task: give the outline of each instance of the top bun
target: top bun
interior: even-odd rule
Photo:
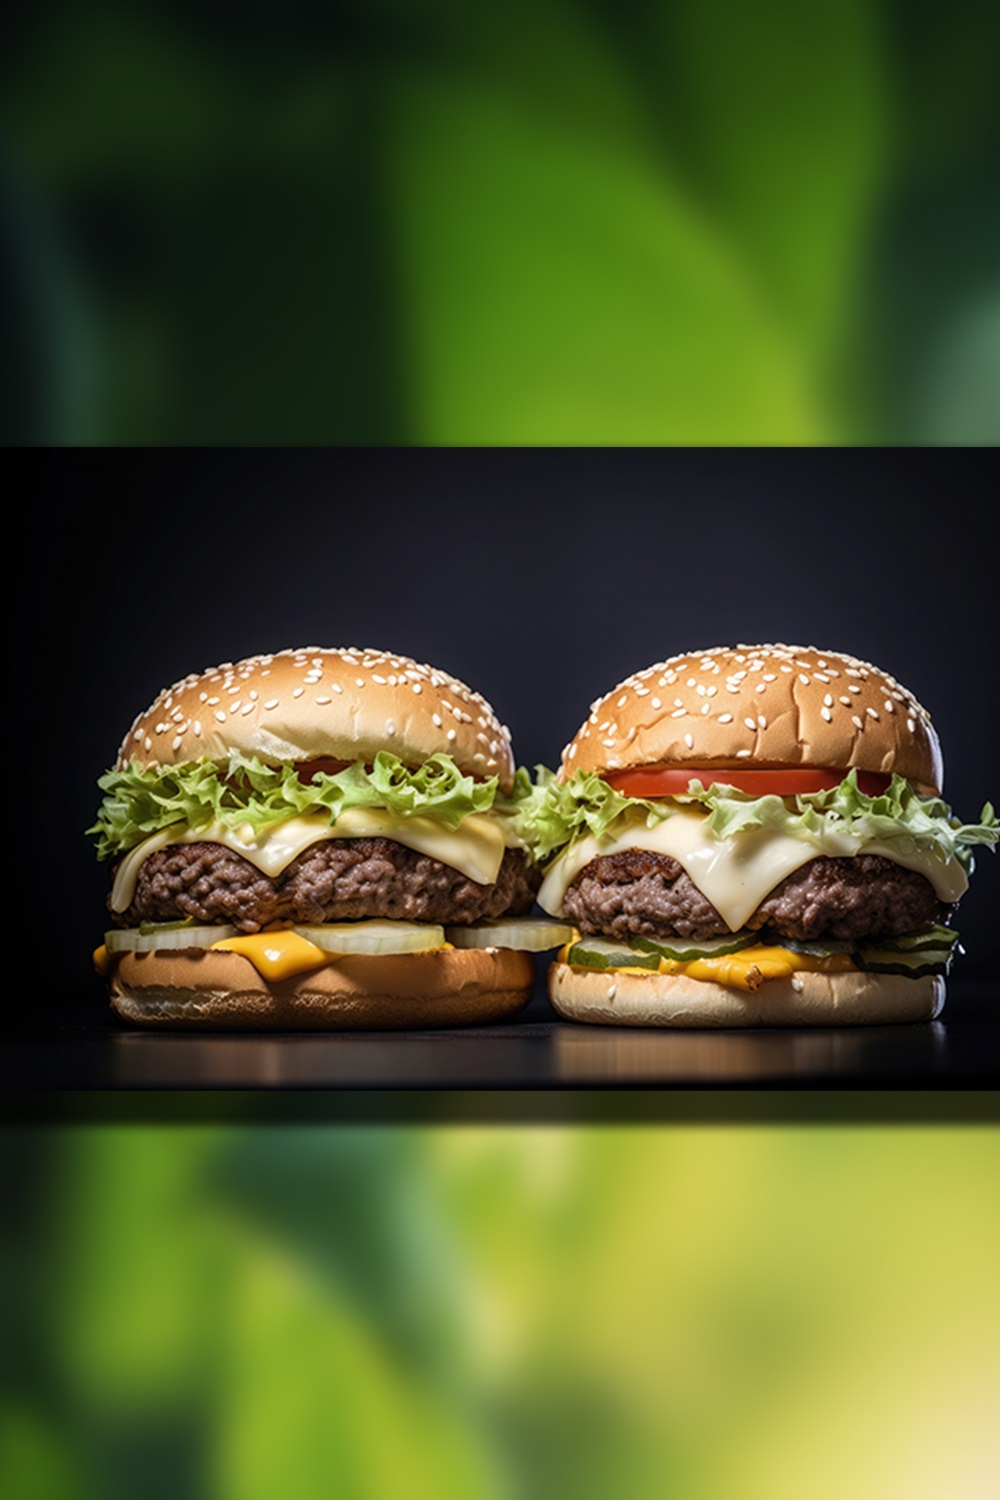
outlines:
[[[123,770],[129,763],[170,765],[202,758],[223,761],[234,751],[272,764],[304,761],[321,757],[370,763],[378,751],[389,750],[413,767],[438,751],[450,754],[462,772],[482,780],[496,775],[504,793],[512,789],[515,769],[509,733],[482,697],[447,673],[404,657],[368,649],[311,647],[255,656],[190,675],[162,692],[134,722],[119,751],[116,767]]]
[[[564,780],[578,770],[601,772],[657,766],[723,767],[756,766],[802,766],[901,774],[925,794],[940,794],[943,780],[942,750],[928,713],[910,693],[880,668],[842,653],[780,644],[721,647],[670,658],[630,676],[594,704],[589,717],[563,752],[560,775]]]

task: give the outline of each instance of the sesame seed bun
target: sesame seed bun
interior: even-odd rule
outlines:
[[[530,998],[536,970],[531,955],[516,950],[448,948],[425,953],[386,956],[344,957],[315,970],[279,981],[267,981],[247,958],[232,951],[190,950],[122,954],[116,961],[110,979],[111,1007],[126,1021],[159,1028],[241,1030],[369,1030],[454,1026],[498,1022],[518,1012]]]
[[[675,656],[633,674],[593,704],[591,714],[562,753],[561,778],[580,770],[600,773],[656,766],[703,768],[768,766],[852,769],[903,775],[925,794],[941,794],[943,765],[940,743],[927,712],[909,691],[882,669],[843,653],[779,644],[724,647]]]
[[[609,1025],[684,1028],[827,1026],[884,1024],[931,1020],[941,1012],[945,997],[945,980],[935,976],[916,978],[851,971],[831,973],[803,971],[786,978],[766,981],[754,992],[682,975],[586,970],[555,962],[549,967],[548,992],[555,1011],[568,1020]]]
[[[408,764],[418,765],[434,753],[447,752],[464,773],[483,780],[496,775],[504,793],[512,789],[515,769],[509,733],[480,695],[446,672],[402,656],[369,649],[312,647],[254,656],[189,675],[163,691],[134,722],[120,747],[116,765],[123,770],[129,763],[170,765],[203,758],[222,762],[234,751],[274,764],[330,757],[341,761],[372,760],[377,752],[389,749]]]

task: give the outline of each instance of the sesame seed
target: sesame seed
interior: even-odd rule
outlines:
[[[751,730],[755,730],[757,726],[756,721],[750,717],[746,717],[743,722],[747,728]]]
[[[863,721],[856,715],[852,715],[851,720],[855,727],[860,730],[864,728]]]
[[[725,713],[719,716],[719,723],[726,724],[733,722],[733,715],[729,713]]]
[[[684,743],[689,749],[693,747],[693,735],[689,732],[684,734]]]
[[[443,720],[439,714],[435,712],[432,716],[432,721],[436,727],[440,728],[443,724]]]
[[[828,723],[832,721],[832,714],[830,708],[825,705],[820,709],[821,717]]]

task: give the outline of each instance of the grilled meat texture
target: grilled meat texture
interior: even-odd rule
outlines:
[[[276,878],[269,877],[242,856],[220,844],[204,842],[179,843],[154,852],[140,865],[134,898],[128,909],[114,918],[124,926],[189,918],[205,924],[229,924],[250,933],[276,922],[316,923],[371,918],[455,924],[525,913],[531,906],[541,877],[521,850],[507,849],[495,884],[481,885],[450,866],[381,836],[348,840],[323,840],[308,847]]]
[[[752,930],[766,929],[777,936],[801,940],[824,938],[852,941],[904,935],[945,919],[950,909],[941,903],[927,878],[881,856],[863,854],[850,858],[818,857],[797,869],[772,890],[747,921]],[[702,939],[728,933],[730,929],[674,858],[635,848],[595,859],[582,870],[566,893],[563,913],[585,933],[619,939],[635,935]]]

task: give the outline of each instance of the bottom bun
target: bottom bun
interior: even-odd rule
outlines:
[[[111,1004],[120,1017],[132,1023],[167,1028],[356,1030],[434,1027],[493,1022],[512,1016],[526,1004],[533,987],[536,966],[530,954],[511,949],[445,949],[419,954],[344,957],[321,967],[283,980],[267,981],[246,957],[228,950],[190,950],[124,954],[116,963],[110,979]]]
[[[680,975],[587,970],[556,962],[549,968],[548,987],[552,1007],[566,1019],[600,1024],[683,1028],[858,1025],[932,1020],[939,1014],[945,1000],[945,980],[934,976],[918,978],[853,971],[831,973],[800,971],[786,978],[765,981],[755,992]]]

